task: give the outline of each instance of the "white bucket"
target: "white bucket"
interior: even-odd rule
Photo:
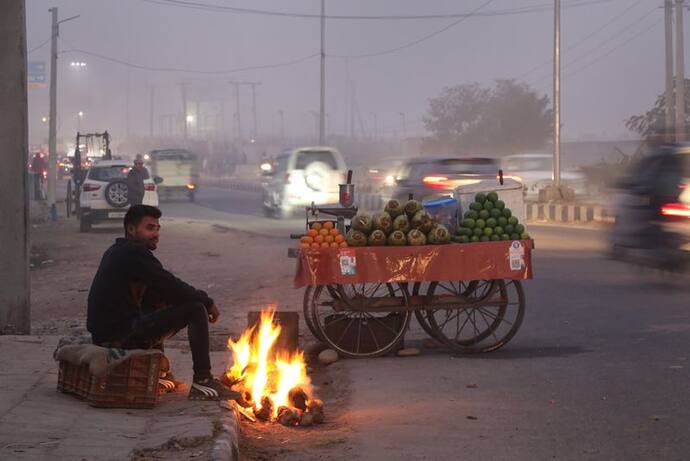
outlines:
[[[495,191],[499,195],[499,199],[505,202],[507,208],[511,209],[513,215],[522,223],[526,223],[526,210],[524,202],[523,184],[511,178],[505,178],[503,185],[500,184],[498,179],[492,179],[482,180],[477,183],[457,187],[454,191],[454,198],[459,202],[459,216],[462,216],[469,208],[469,206],[474,200],[475,195],[480,192],[485,193]]]

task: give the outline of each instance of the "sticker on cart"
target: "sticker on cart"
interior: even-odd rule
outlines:
[[[339,250],[339,261],[341,273],[344,276],[352,276],[356,275],[356,253],[354,249],[343,248]]]
[[[525,250],[523,243],[519,241],[513,241],[509,248],[509,258],[510,270],[515,271],[523,269],[525,266],[524,258]]]

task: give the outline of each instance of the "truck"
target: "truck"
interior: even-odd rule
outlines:
[[[162,182],[159,188],[159,197],[162,199],[168,199],[174,196],[186,196],[189,200],[193,202],[199,186],[199,160],[197,155],[185,149],[177,148],[171,149],[159,149],[150,151],[146,156],[149,164],[152,175],[162,178]]]

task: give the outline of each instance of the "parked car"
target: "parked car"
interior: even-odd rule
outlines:
[[[492,158],[474,157],[464,157],[439,156],[435,157],[420,157],[406,161],[395,174],[395,185],[391,193],[392,198],[406,201],[411,193],[416,200],[428,200],[452,195],[455,188],[463,185],[474,184],[484,179],[496,178],[500,168],[497,160]]]
[[[346,180],[347,168],[342,156],[336,149],[329,147],[303,147],[283,152],[276,157],[273,168],[266,180],[262,184],[263,194],[263,208],[266,215],[281,218],[289,217],[296,209],[312,204],[334,204],[338,202],[339,190],[339,185]]]
[[[120,220],[124,218],[128,206],[127,187],[127,176],[132,166],[128,162],[121,160],[104,160],[95,162],[87,172],[83,183],[80,188],[79,203],[77,214],[80,221],[80,232],[88,232],[94,223],[110,220]],[[145,188],[143,204],[154,206],[158,206],[157,182],[161,182],[161,178],[152,176],[149,172],[149,179],[144,180]]]
[[[508,156],[502,159],[501,165],[505,176],[511,177],[523,183],[525,192],[525,199],[537,199],[539,194],[539,190],[552,183],[553,171],[553,156],[550,154],[538,153],[527,153]],[[577,172],[569,171],[561,171],[561,180],[563,184],[568,186],[574,190],[577,197],[586,195],[586,184],[584,175]]]
[[[621,180],[615,187],[618,193],[614,209],[615,222],[611,229],[610,239],[612,254],[622,256],[631,250],[648,249],[654,250],[672,245],[686,245],[690,240],[690,145],[660,149],[652,154],[642,158],[631,170],[630,174]]]
[[[199,161],[197,155],[184,149],[160,149],[149,152],[148,159],[151,172],[156,176],[163,178],[163,182],[159,188],[159,194],[161,198],[166,199],[176,196],[181,196],[186,197],[193,202],[199,186]]]

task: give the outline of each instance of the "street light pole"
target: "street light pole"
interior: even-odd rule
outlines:
[[[665,105],[665,135],[664,137],[666,142],[673,142],[673,137],[670,131],[674,124],[674,106],[673,83],[673,5],[672,0],[665,0],[665,91],[665,95],[664,99]]]
[[[560,49],[561,45],[560,41],[561,37],[560,28],[560,0],[554,0],[554,48],[553,52],[554,58],[553,81],[553,114],[554,118],[553,147],[553,181],[556,188],[560,187],[561,183],[560,151],[561,145],[561,134],[560,130],[561,126],[560,99],[561,88],[560,86],[561,80]]]
[[[685,141],[685,91],[684,46],[683,42],[684,38],[683,10],[684,6],[684,0],[676,0],[676,84],[676,139],[677,144]]]
[[[281,143],[284,148],[285,140],[284,119],[284,112],[282,109],[278,111],[280,118],[280,129]]]
[[[252,139],[256,140],[258,136],[257,119],[257,114],[256,91],[256,86],[261,84],[261,82],[247,82],[247,84],[251,86],[252,90],[252,96],[253,118],[253,130]]]
[[[326,25],[325,16],[325,0],[321,0],[321,36],[320,69],[320,103],[319,126],[319,145],[325,145],[325,36],[326,38],[325,29]]]

